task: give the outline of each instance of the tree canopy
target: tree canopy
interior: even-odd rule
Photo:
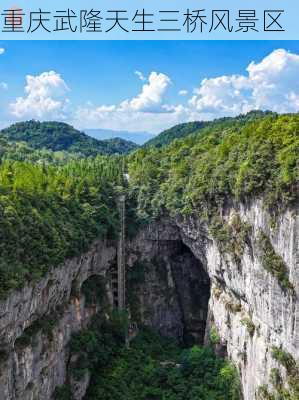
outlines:
[[[140,216],[147,218],[166,212],[174,214],[189,214],[194,212],[203,214],[208,210],[218,209],[233,201],[246,201],[256,197],[263,197],[266,203],[272,210],[286,207],[297,200],[299,133],[299,114],[281,115],[270,114],[241,124],[234,124],[230,127],[216,126],[199,135],[195,133],[184,138],[175,140],[169,145],[161,148],[152,147],[138,150],[128,158],[128,164],[131,194],[137,201],[137,210]]]
[[[233,120],[218,122],[203,129],[201,134],[194,133],[173,141],[167,146],[142,148],[127,156],[98,156],[85,158],[79,153],[63,150],[56,151],[34,148],[25,143],[9,141],[3,136],[0,140],[0,246],[1,251],[0,274],[0,295],[4,296],[12,289],[22,287],[26,282],[38,280],[49,268],[62,262],[67,258],[85,251],[95,238],[117,236],[119,223],[116,205],[119,185],[123,186],[127,194],[127,224],[132,234],[139,223],[163,214],[182,215],[195,213],[208,220],[227,204],[238,201],[245,202],[253,198],[262,197],[269,209],[278,211],[296,202],[298,194],[299,115],[257,114],[251,113]],[[27,128],[21,134],[21,125],[15,125],[13,138],[32,137],[31,145],[43,135],[36,127],[41,126],[45,129],[49,125],[32,122],[23,125]],[[129,173],[129,183],[123,176],[123,165]],[[76,145],[69,144],[68,150],[80,145],[78,141]],[[46,133],[44,141],[51,140]],[[35,127],[31,132],[30,123]]]
[[[122,154],[130,152],[138,147],[135,143],[118,138],[103,140],[98,140],[87,135],[75,129],[71,126],[65,123],[59,122],[42,122],[31,120],[14,124],[0,132],[0,136],[5,138],[11,142],[25,142],[30,147],[34,149],[45,149],[55,151],[67,151],[71,153],[76,153],[85,156],[95,156],[101,154]]]

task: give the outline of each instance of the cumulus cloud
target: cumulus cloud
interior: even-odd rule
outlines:
[[[186,107],[180,104],[170,105],[165,102],[165,94],[171,82],[168,76],[162,73],[152,72],[148,78],[148,82],[143,87],[139,95],[132,99],[126,100],[119,105],[95,107],[91,105],[79,108],[76,113],[78,122],[83,120],[91,127],[100,126],[106,128],[120,129],[124,127],[128,129],[158,131],[177,123],[195,120],[206,120],[224,116],[234,116],[255,109],[270,110],[282,113],[299,111],[299,55],[287,51],[283,49],[277,49],[258,62],[254,61],[244,68],[244,74],[225,75],[212,78],[206,78],[202,80],[199,87],[193,90],[193,95],[189,98]],[[179,95],[188,96],[187,90],[180,90]]]
[[[135,72],[135,76],[136,74],[141,81],[146,81],[146,79],[143,74],[143,73],[137,70]]]
[[[234,75],[230,76],[223,76],[215,78],[203,80],[199,88],[194,90],[194,95],[189,102],[190,106],[195,108],[200,113],[219,114],[217,113],[229,114],[233,113],[234,114],[243,112],[247,110],[249,106],[248,103],[248,99],[245,92],[250,89],[250,86],[247,78],[243,76]]]
[[[139,71],[134,72],[143,83],[139,93],[135,97],[126,99],[120,103],[111,105],[86,103],[82,104],[71,111],[68,107],[69,102],[67,98],[68,88],[62,77],[54,71],[45,72],[37,76],[27,75],[24,96],[17,98],[10,106],[11,113],[18,118],[59,119],[66,119],[76,126],[82,128],[90,128],[125,129],[137,131],[146,130],[153,132],[158,132],[175,124],[195,120],[205,120],[225,116],[232,116],[247,112],[253,109],[270,110],[278,112],[299,112],[299,55],[280,49],[272,52],[259,62],[255,61],[244,67],[244,73],[218,76],[202,80],[199,86],[193,90],[193,94],[188,97],[188,91],[182,89],[178,93],[182,96],[187,96],[187,104],[169,104],[166,97],[167,91],[172,83],[170,77],[160,72],[151,72],[147,78]]]
[[[160,131],[161,127],[169,123],[175,123],[179,120],[178,116],[183,110],[170,106],[165,103],[165,94],[171,82],[170,78],[163,73],[151,72],[147,79],[147,83],[144,84],[139,94],[131,99],[127,99],[116,105],[105,105],[95,106],[89,103],[83,106],[79,107],[76,111],[73,124],[83,127],[95,127],[99,126],[103,128],[118,129],[140,130]],[[85,126],[82,126],[82,121],[84,121]]]
[[[65,96],[69,89],[60,75],[52,70],[48,72],[44,72],[37,76],[27,75],[26,77],[25,96],[16,98],[15,102],[10,104],[11,114],[18,118],[56,119],[64,119],[66,115],[65,114],[69,101]]]
[[[120,108],[126,111],[146,112],[155,113],[161,112],[165,112],[162,102],[163,102],[163,97],[167,89],[171,82],[170,78],[166,75],[162,73],[152,72],[151,73],[148,78],[148,83],[144,84],[141,93],[132,99],[123,101],[120,105]]]
[[[209,79],[204,79],[201,83],[200,87],[194,90],[194,94],[189,103],[190,107],[200,113],[206,113],[213,116],[232,115],[247,112],[253,109],[270,110],[278,112],[293,112],[298,111],[299,81],[298,79],[299,69],[299,55],[288,52],[282,49],[277,49],[267,56],[259,63],[251,62],[246,70],[248,74],[240,75],[221,76]]]
[[[4,54],[5,52],[5,48],[0,48],[0,55]]]
[[[117,106],[100,106],[98,107],[88,104],[77,109],[74,117],[73,124],[81,128],[93,128],[100,127],[105,129],[141,131],[159,132],[166,127],[176,124],[188,118],[188,117],[183,106],[179,106],[175,107],[167,106],[167,112],[161,113],[138,112],[131,110],[125,110]]]
[[[181,96],[187,96],[188,95],[188,91],[186,90],[180,90],[178,94]]]
[[[249,79],[252,86],[252,102],[256,108],[267,108],[279,112],[283,112],[298,111],[299,79],[299,55],[288,52],[285,50],[281,49],[273,52],[259,63],[252,62],[248,67]]]

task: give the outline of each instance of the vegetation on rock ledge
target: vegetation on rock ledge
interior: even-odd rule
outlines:
[[[288,270],[286,265],[284,261],[281,256],[276,253],[272,245],[270,239],[261,230],[258,237],[258,242],[261,252],[262,252],[261,257],[261,261],[264,268],[274,276],[276,277],[280,285],[283,289],[288,290],[292,293],[294,292],[294,288],[288,277]]]
[[[91,375],[91,381],[86,398],[92,400],[198,400],[220,399],[225,400],[240,400],[239,378],[235,368],[226,360],[216,357],[212,349],[195,346],[189,349],[181,349],[173,340],[161,337],[146,329],[141,331],[137,337],[132,341],[129,350],[124,344],[124,338],[121,334],[124,330],[124,319],[114,314],[111,320],[105,321],[97,316],[88,329],[74,336],[71,345],[72,354],[78,354],[77,362],[71,366],[71,373],[78,379],[82,379],[87,369]],[[71,400],[69,389],[65,386],[56,390],[56,400]]]

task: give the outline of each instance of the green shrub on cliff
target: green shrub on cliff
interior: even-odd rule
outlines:
[[[286,372],[286,379],[282,377],[280,371],[276,368],[272,368],[270,375],[270,380],[274,390],[270,391],[267,385],[263,385],[259,387],[258,393],[259,399],[264,400],[297,400],[299,397],[299,367],[291,354],[287,352],[281,347],[273,346],[272,349],[272,355],[273,359],[277,361],[280,365],[284,367]]]
[[[261,258],[262,266],[275,277],[276,277],[280,285],[284,290],[289,290],[292,294],[294,291],[294,287],[289,279],[288,273],[288,269],[282,257],[276,253],[272,245],[270,240],[266,234],[262,231],[260,231],[257,239],[260,249],[261,253],[260,258]]]

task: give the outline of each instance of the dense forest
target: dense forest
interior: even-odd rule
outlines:
[[[129,349],[125,344],[124,336],[126,319],[124,314],[113,313],[108,320],[100,316],[95,317],[88,328],[77,334],[73,335],[70,345],[71,353],[77,355],[76,362],[70,365],[71,373],[74,379],[79,381],[88,370],[91,374],[91,382],[86,397],[90,400],[206,400],[214,399],[223,400],[240,400],[240,387],[238,375],[234,366],[227,360],[216,356],[211,347],[201,348],[197,346],[187,349],[179,346],[174,340],[162,337],[146,328],[141,331],[131,343]],[[56,389],[55,400],[72,400],[69,386],[65,385]]]
[[[140,216],[144,218],[153,217],[165,212],[173,214],[189,214],[195,211],[205,217],[233,201],[247,201],[251,198],[263,196],[266,205],[273,211],[287,206],[296,200],[298,193],[297,189],[298,167],[297,158],[299,147],[299,114],[279,116],[272,114],[256,118],[251,117],[255,114],[250,114],[248,122],[239,124],[244,118],[238,118],[232,123],[216,124],[204,129],[204,134],[195,132],[180,140],[175,140],[168,146],[158,148],[140,149],[129,156],[128,162],[131,196],[137,199],[137,209]]]
[[[69,257],[82,253],[95,238],[104,237],[116,237],[118,230],[118,217],[116,203],[118,186],[123,184],[122,163],[118,157],[111,157],[99,156],[93,160],[87,160],[72,161],[63,166],[55,166],[49,165],[7,160],[0,165],[0,247],[1,251],[0,272],[0,296],[4,296],[9,290],[22,287],[26,282],[39,280],[50,266],[57,265]]]
[[[143,147],[147,148],[150,147],[155,147],[160,148],[170,144],[173,140],[184,138],[191,134],[200,135],[204,135],[214,130],[223,130],[234,127],[240,127],[244,125],[249,122],[254,121],[258,119],[263,118],[268,115],[275,115],[277,114],[268,111],[264,112],[260,111],[252,111],[248,113],[234,118],[232,117],[228,117],[212,120],[214,121],[198,121],[185,123],[177,125],[160,133],[160,134],[145,143]]]
[[[2,131],[0,137],[0,298],[5,298],[11,290],[19,289],[29,282],[36,282],[52,267],[59,265],[66,259],[84,252],[96,238],[117,238],[119,233],[118,196],[125,191],[127,198],[127,218],[131,236],[137,225],[166,214],[171,216],[196,214],[209,224],[211,234],[217,239],[221,235],[230,238],[230,232],[225,232],[220,217],[220,210],[235,202],[248,202],[252,199],[262,197],[265,205],[274,214],[298,201],[298,191],[299,115],[277,115],[273,113],[252,112],[246,115],[209,122],[190,123],[169,129],[140,149],[118,139],[101,142],[88,137],[65,124],[51,122],[43,123],[32,121],[16,124]],[[95,317],[90,326],[73,337],[70,344],[71,351],[78,354],[78,364],[73,367],[77,380],[87,368],[91,373],[92,379],[87,398],[91,400],[175,400],[236,400],[240,398],[237,374],[233,366],[226,360],[216,357],[211,348],[182,349],[178,344],[143,329],[131,345],[130,350],[124,345],[124,320],[118,317],[105,320]],[[280,260],[272,253],[266,238],[260,237],[265,250],[265,268],[272,268],[273,263],[278,266],[274,272],[286,289],[291,287]],[[56,389],[55,400],[71,400],[70,387],[64,386]],[[246,235],[246,226],[238,232]],[[132,151],[127,155],[110,155]]]
[[[298,193],[297,186],[298,169],[297,158],[299,147],[299,114],[279,116],[271,113],[250,113],[239,118],[216,121],[199,132],[195,123],[195,132],[180,139],[175,139],[168,145],[157,148],[152,146],[140,149],[125,157],[115,156],[101,156],[85,158],[77,153],[32,148],[23,143],[13,143],[1,137],[0,192],[1,256],[0,275],[0,293],[3,297],[11,289],[22,287],[28,281],[39,279],[50,266],[59,264],[66,258],[83,251],[95,238],[107,235],[116,237],[118,230],[118,219],[116,203],[119,186],[126,186],[128,215],[130,230],[133,231],[136,224],[165,213],[173,215],[197,212],[210,223],[212,229],[219,209],[233,201],[247,201],[251,198],[263,196],[266,205],[274,212],[296,201]],[[41,126],[46,130],[47,124],[30,122],[23,125],[27,128],[21,133],[21,123],[12,127],[14,137],[42,137],[36,133],[36,127]],[[123,179],[124,167],[129,174],[129,184]],[[45,134],[46,141],[51,139]],[[30,132],[31,125],[35,128]]]
[[[48,150],[44,148],[39,150],[34,149],[26,144],[25,142],[14,142],[8,140],[0,134],[0,161],[3,162],[6,160],[25,161],[31,163],[39,163],[57,165],[62,165],[69,161],[75,160],[79,160],[83,155],[76,153],[72,153],[65,151],[54,151]]]
[[[77,130],[67,124],[59,122],[40,122],[32,120],[31,121],[16,123],[5,129],[0,132],[0,136],[5,138],[11,142],[24,142],[30,147],[34,149],[43,149],[55,151],[66,151],[70,153],[76,153],[83,156],[95,156],[101,154],[122,154],[127,153],[137,148],[137,144],[118,138],[103,140],[98,140],[88,136],[84,133]]]

